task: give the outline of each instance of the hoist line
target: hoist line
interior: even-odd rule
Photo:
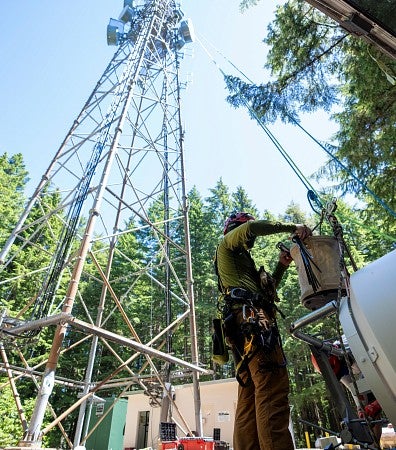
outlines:
[[[386,203],[379,197],[362,181],[347,167],[334,155],[321,143],[311,134],[292,116],[286,112],[285,113],[292,123],[296,125],[312,140],[325,151],[326,154],[332,159],[347,173],[367,192],[371,195],[373,199],[389,213],[396,218],[396,212]],[[219,54],[240,74],[250,83],[255,86],[255,84],[252,80],[220,51],[215,47],[211,44],[210,44],[215,50]],[[202,43],[198,39],[198,41],[202,47]]]
[[[386,210],[394,217],[396,218],[396,212],[379,197],[362,181],[335,156],[313,136],[298,123],[293,117],[288,115],[292,122],[296,125],[301,129],[317,144],[335,161],[364,189],[373,197],[375,201],[379,204]]]
[[[322,210],[323,205],[319,197],[315,191],[312,189],[308,191],[307,197],[311,207],[316,213],[320,215],[320,211],[316,211],[312,204],[313,200]],[[343,167],[344,167],[342,163],[333,155],[319,142],[292,117],[288,116],[293,120],[294,120],[297,126],[305,133],[327,153]],[[375,234],[380,235],[384,239],[390,242],[395,243],[396,237],[378,230],[378,228],[371,227],[366,225],[365,228],[371,231]],[[250,82],[252,83],[248,76],[239,69],[228,59],[223,55],[222,55],[220,51],[216,50],[224,57],[229,64],[233,67]],[[360,225],[360,222],[354,220],[350,217],[345,217],[340,210],[338,214],[343,217],[347,220],[356,225]],[[206,52],[207,52],[214,63],[218,66],[217,62],[213,59],[208,51],[203,47]],[[362,185],[365,186],[360,180],[356,180]],[[224,75],[224,72],[218,67],[222,74]],[[258,120],[261,127],[262,122]],[[370,191],[370,189],[366,187],[367,191]],[[351,172],[351,176],[355,177]],[[349,172],[347,168],[344,169]],[[201,46],[203,44],[200,42]]]
[[[251,106],[248,101],[245,97],[241,96],[241,99],[244,105],[248,110],[250,114],[256,121],[266,134],[274,145],[284,158],[293,171],[303,184],[307,191],[311,191],[314,192],[315,196],[319,198],[318,194],[298,167],[282,146],[277,139],[264,123],[260,119],[255,111]],[[227,75],[222,69],[217,62],[212,56],[208,50],[203,44],[201,40],[197,36],[196,39],[210,59],[223,76],[225,79]]]
[[[250,114],[254,117],[260,126],[264,131],[284,158],[308,191],[310,190],[314,192],[317,197],[319,197],[312,186],[302,173],[300,169],[296,166],[294,162],[287,153],[276,138],[272,133],[262,122],[253,109],[244,97],[242,97],[245,107],[249,110]]]

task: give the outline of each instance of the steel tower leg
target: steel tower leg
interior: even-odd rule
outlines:
[[[80,405],[74,438],[75,448],[82,442],[87,400],[95,385],[107,386],[113,375],[96,375],[106,373],[106,367],[101,367],[98,352],[101,338],[108,346],[111,333],[130,334],[137,343],[141,341],[128,314],[137,314],[141,304],[148,305],[147,290],[150,286],[156,321],[163,319],[164,313],[160,311],[165,305],[167,319],[165,324],[154,322],[144,340],[154,342],[153,335],[166,327],[172,334],[173,318],[190,311],[190,330],[195,402],[196,431],[202,436],[202,421],[200,409],[199,372],[205,372],[199,367],[196,332],[187,200],[184,171],[183,144],[180,105],[179,59],[180,43],[177,31],[182,16],[174,0],[146,0],[132,10],[119,41],[119,47],[67,134],[0,255],[5,270],[10,270],[23,259],[24,251],[42,255],[42,266],[16,277],[12,276],[4,284],[7,292],[16,293],[15,283],[27,285],[26,291],[33,300],[23,305],[22,310],[4,320],[1,327],[7,327],[7,335],[31,344],[30,354],[39,357],[33,343],[38,341],[44,318],[63,313],[56,327],[31,420],[20,445],[28,448],[41,445],[45,412],[56,385],[61,382],[76,394],[80,391],[82,398],[65,411],[72,411]],[[73,366],[66,365],[67,358],[83,340],[79,334],[84,329],[91,342],[90,347],[82,352],[88,355],[84,376],[78,380]],[[132,356],[121,346],[112,348],[111,372],[115,375],[126,368],[134,375],[139,366],[128,367],[140,358]],[[162,368],[154,366],[150,356],[145,354],[152,377],[161,375]],[[78,330],[73,327],[72,316],[86,320],[86,328],[80,320]],[[180,270],[180,259],[184,260],[184,270]],[[22,326],[17,336],[12,330]],[[43,431],[48,432],[53,426],[48,424]],[[47,249],[49,239],[55,248]]]

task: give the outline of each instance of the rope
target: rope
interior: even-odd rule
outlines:
[[[314,141],[318,145],[340,166],[361,186],[373,197],[378,204],[379,204],[386,210],[394,217],[396,218],[396,212],[389,206],[380,198],[362,181],[347,168],[339,159],[328,150],[314,137],[297,122],[293,117],[288,115],[292,122],[296,125]]]
[[[362,181],[354,174],[334,155],[328,150],[293,117],[286,112],[286,114],[293,124],[297,125],[305,134],[325,151],[328,156],[332,159],[360,185],[365,190],[372,196],[375,201],[394,217],[396,218],[396,212],[380,198]],[[285,152],[277,141],[273,137],[268,129],[262,122],[244,97],[241,97],[245,106],[247,107],[249,111],[273,142],[295,172],[302,182],[303,177],[301,173]],[[251,84],[255,84],[246,74],[237,67],[223,54],[205,39],[215,50],[218,53],[244,78]],[[197,36],[197,40],[204,50],[209,56],[212,61],[224,76],[225,78],[227,76],[207,50],[199,38]],[[303,183],[306,188],[308,183],[303,182]],[[311,187],[312,192],[314,192],[313,188]],[[313,208],[316,213],[317,211]],[[300,175],[297,174],[298,171]]]
[[[306,188],[308,192],[312,192],[315,198],[319,200],[319,196],[313,187],[292,159],[273,134],[264,123],[260,119],[255,111],[251,106],[245,97],[241,96],[242,101],[244,105],[248,110],[250,114],[256,121],[263,130],[297,176]],[[199,38],[197,36],[196,39],[203,49],[207,54],[210,59],[223,76],[225,79],[227,75],[222,69]],[[229,61],[234,68],[235,66]],[[238,69],[236,69],[241,73]],[[244,75],[248,80],[248,78]]]

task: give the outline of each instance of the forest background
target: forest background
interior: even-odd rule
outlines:
[[[286,121],[298,120],[299,113],[338,107],[333,117],[339,127],[333,145],[328,145],[329,161],[316,176],[331,176],[337,189],[319,194],[324,204],[338,196],[337,216],[343,227],[345,239],[357,266],[361,267],[394,249],[396,242],[395,208],[396,168],[395,141],[396,104],[395,81],[396,65],[393,61],[365,42],[348,35],[336,24],[302,1],[291,0],[278,8],[275,20],[269,27],[265,42],[271,47],[266,62],[274,80],[263,85],[253,85],[244,80],[228,77],[229,102],[238,108],[248,100],[263,124],[279,119]],[[215,314],[218,295],[216,278],[213,268],[213,256],[226,217],[235,210],[247,210],[259,218],[286,222],[305,223],[314,228],[320,221],[320,215],[306,215],[297,204],[290,204],[284,213],[275,217],[270,211],[258,211],[242,186],[233,191],[220,179],[204,199],[194,187],[189,193],[191,242],[200,363],[215,370],[215,378],[231,377],[235,374],[232,363],[217,367],[211,362],[211,321]],[[280,308],[285,315],[279,322],[289,365],[292,412],[296,434],[302,440],[306,429],[313,439],[319,434],[317,429],[304,425],[299,418],[336,431],[339,426],[332,402],[319,375],[314,371],[306,345],[291,338],[288,332],[289,324],[306,313],[299,301],[299,289],[296,271],[290,267],[279,288]],[[21,156],[9,150],[0,157],[0,248],[10,234],[26,202],[25,187],[30,173]],[[148,280],[140,280],[141,301],[137,304],[126,300],[125,307],[143,341],[162,326],[153,306],[161,301]],[[11,393],[4,378],[0,383],[1,390],[0,445],[15,445],[21,433]],[[27,299],[35,295],[33,280],[18,281],[11,293],[0,283],[1,308],[17,312]],[[285,236],[267,236],[257,241],[253,255],[258,264],[272,269],[277,259],[276,242],[289,239]],[[149,235],[142,233],[119,241],[122,251],[140,263],[152,252]],[[88,350],[82,346],[62,367],[61,371],[69,377],[82,378]],[[13,266],[0,273],[0,282],[11,275],[19,276],[27,266],[31,269],[41,264],[35,251],[20,257]],[[32,358],[39,364],[51,344],[51,331],[44,330],[32,351]],[[188,344],[185,330],[181,326],[173,336],[173,352],[179,357],[188,358]],[[30,380],[22,379],[19,388],[28,415],[35,400],[35,387]],[[51,234],[37,237],[37,246],[45,246],[48,257],[56,246],[56,230],[60,228],[60,222],[54,221]],[[114,363],[104,347],[97,370],[97,376],[102,378],[113,369]],[[68,392],[60,388],[54,390],[52,404],[60,412],[68,401]],[[362,202],[353,209],[341,199],[345,193],[353,193]],[[46,444],[57,447],[62,440],[59,431],[55,430],[46,437]],[[316,333],[338,334],[337,324],[319,325]],[[99,288],[87,283],[81,287],[95,300]],[[70,415],[63,423],[70,432],[75,425],[76,416]],[[122,334],[124,325],[115,321],[111,326]],[[121,274],[129,269],[121,264],[114,267]],[[252,6],[256,1],[243,1],[241,8]],[[55,207],[59,200],[54,194],[49,200]],[[323,223],[322,234],[332,233]],[[39,211],[32,211],[31,222]],[[178,237],[182,242],[184,235],[180,230]],[[136,370],[144,363],[138,359]],[[185,268],[181,262],[179,269],[181,274]],[[125,283],[120,275],[119,284]],[[161,210],[155,212],[161,218]]]

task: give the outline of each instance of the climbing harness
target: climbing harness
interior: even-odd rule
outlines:
[[[251,376],[249,368],[249,362],[260,350],[267,354],[271,354],[278,345],[281,349],[280,335],[278,329],[275,317],[275,309],[259,296],[241,288],[233,288],[228,295],[224,296],[224,304],[222,314],[226,336],[233,350],[235,358],[235,365],[236,379],[241,386],[247,386],[251,381]],[[284,358],[280,366],[286,365],[286,359]],[[242,379],[244,374],[246,374],[246,379]]]
[[[261,265],[257,275],[262,292],[254,293],[242,287],[235,287],[225,288],[222,284],[218,271],[217,262],[217,250],[214,261],[215,272],[218,278],[218,286],[220,293],[217,308],[219,312],[219,317],[213,320],[213,361],[223,365],[228,359],[227,345],[231,346],[234,356],[236,379],[241,386],[247,386],[251,381],[251,376],[249,368],[249,362],[260,350],[269,355],[278,347],[282,353],[283,359],[276,367],[282,367],[286,365],[286,359],[283,351],[279,332],[275,316],[277,311],[284,317],[275,304],[278,299],[273,278]],[[276,363],[271,363],[267,370],[275,368]]]

